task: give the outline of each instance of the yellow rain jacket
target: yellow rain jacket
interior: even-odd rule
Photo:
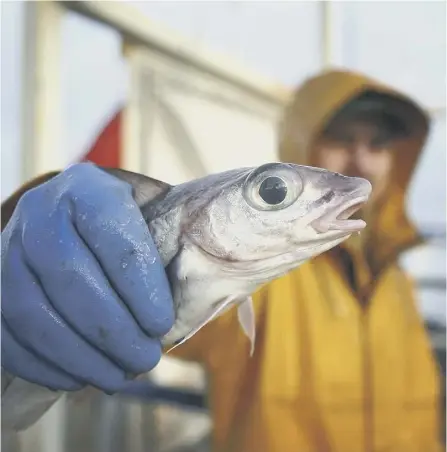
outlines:
[[[172,352],[174,356],[203,363],[209,376],[209,402],[214,423],[213,452],[433,452],[443,450],[439,441],[439,374],[421,318],[417,311],[413,286],[396,261],[401,253],[421,242],[405,211],[405,193],[428,132],[428,120],[424,112],[406,97],[409,106],[402,113],[412,125],[414,137],[398,146],[386,203],[380,206],[367,232],[348,240],[345,244],[314,259],[262,288],[254,297],[257,330],[256,347],[253,358],[249,358],[249,343],[239,327],[235,308],[212,322],[186,343]],[[367,89],[402,95],[361,75],[338,71],[330,71],[307,81],[296,93],[286,112],[281,131],[280,160],[304,164],[312,161],[312,142],[331,113],[351,97]],[[354,265],[356,282],[349,285],[346,273],[346,259]],[[367,264],[365,249],[370,250]]]

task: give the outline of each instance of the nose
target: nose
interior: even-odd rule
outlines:
[[[367,144],[359,143],[354,148],[351,154],[353,162],[357,170],[357,174],[363,174],[369,170],[370,162],[370,148]]]
[[[369,151],[369,145],[368,145],[364,143],[356,143],[354,147],[353,146],[353,150],[352,154],[354,154],[356,159],[360,159],[367,155]]]

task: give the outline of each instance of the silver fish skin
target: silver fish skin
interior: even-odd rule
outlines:
[[[365,221],[348,218],[368,201],[372,188],[367,179],[350,177],[318,168],[287,163],[272,162],[257,167],[236,169],[210,175],[175,186],[141,175],[121,170],[103,169],[132,184],[135,198],[156,244],[169,278],[176,312],[175,324],[162,340],[163,345],[178,345],[188,339],[207,323],[237,304],[240,324],[251,343],[251,354],[254,350],[255,328],[251,295],[261,286],[289,272],[310,259],[334,247],[365,227]]]

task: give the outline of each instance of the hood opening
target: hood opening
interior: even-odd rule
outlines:
[[[343,117],[369,120],[373,118],[377,125],[381,127],[384,139],[391,136],[393,140],[393,161],[386,198],[380,205],[374,206],[375,214],[374,224],[369,223],[367,229],[372,232],[379,261],[385,260],[385,255],[405,248],[405,243],[414,244],[418,236],[416,229],[407,216],[405,206],[407,190],[429,131],[429,118],[423,108],[404,94],[362,74],[340,70],[329,70],[307,80],[297,89],[285,110],[279,126],[279,157],[280,161],[308,165],[315,165],[315,143],[322,133],[337,134],[337,118]]]

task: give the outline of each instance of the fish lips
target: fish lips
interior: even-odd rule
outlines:
[[[330,209],[321,216],[311,222],[312,228],[318,233],[322,234],[331,231],[351,233],[360,231],[366,227],[366,221],[359,219],[350,219],[349,217],[359,210],[368,200],[369,196],[363,195],[351,199],[347,201],[344,201],[335,207]]]

